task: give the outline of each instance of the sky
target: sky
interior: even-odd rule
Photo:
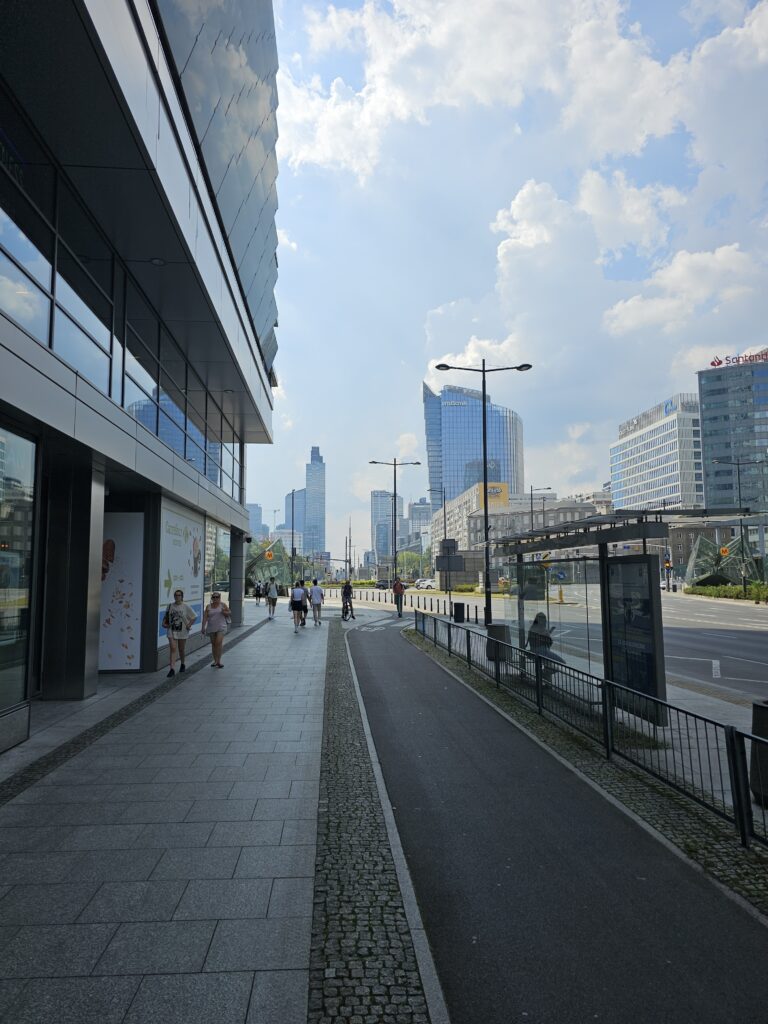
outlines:
[[[247,501],[262,503],[268,525],[288,490],[302,487],[311,445],[319,445],[327,465],[327,545],[340,558],[349,521],[358,558],[370,546],[369,491],[391,488],[392,471],[368,460],[414,459],[423,463],[399,473],[398,490],[407,502],[428,493],[421,384],[476,386],[477,374],[434,371],[435,363],[500,366],[530,361],[531,372],[499,374],[489,380],[490,398],[519,412],[524,424],[526,487],[552,487],[561,497],[598,488],[610,477],[608,452],[620,422],[680,391],[696,392],[696,374],[714,357],[768,344],[768,123],[768,0],[403,0],[340,4],[275,0],[279,57],[279,345],[273,446],[249,446]]]

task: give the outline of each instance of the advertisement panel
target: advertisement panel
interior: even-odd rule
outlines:
[[[139,670],[140,662],[143,563],[144,518],[142,513],[108,513],[104,514],[104,526],[101,576],[102,580],[99,646],[99,671]]]
[[[611,680],[651,696],[664,698],[663,668],[659,672],[659,665],[663,665],[662,640],[660,617],[653,598],[658,599],[658,572],[652,569],[649,555],[610,559],[608,566],[608,631],[611,659]]]
[[[197,618],[193,630],[199,630],[203,609],[203,561],[205,526],[203,517],[181,506],[163,499],[161,510],[160,568],[157,617],[157,644],[159,649],[167,643],[166,631],[161,624],[168,605],[173,599],[174,590],[181,589],[184,593],[184,601],[196,612]]]

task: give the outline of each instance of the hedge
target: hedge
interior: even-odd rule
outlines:
[[[745,599],[743,588],[737,585],[719,585],[717,586],[692,586],[684,588],[684,592],[691,595],[738,600]],[[768,584],[762,583],[750,583],[747,588],[746,599],[757,602],[761,601],[768,602]]]

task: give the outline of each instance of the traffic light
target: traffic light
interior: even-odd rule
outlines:
[[[664,563],[664,567],[666,570],[670,570],[672,568],[672,564],[670,560],[669,559],[665,559]]]

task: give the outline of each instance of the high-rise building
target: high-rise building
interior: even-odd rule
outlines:
[[[768,347],[739,356],[715,357],[710,368],[698,372],[705,496],[707,507],[735,507],[740,504],[756,511],[768,510]]]
[[[245,497],[245,443],[270,443],[275,361],[277,55],[272,4],[230,0],[225,5],[180,4],[177,0],[119,3],[26,0],[3,17],[0,50],[0,431],[4,439],[2,569],[10,589],[0,593],[5,613],[0,624],[0,750],[28,736],[31,699],[90,698],[100,686],[99,671],[155,671],[168,654],[162,614],[179,586],[200,620],[207,592],[225,584],[235,624],[242,619],[244,537],[252,532]],[[188,654],[206,641],[197,632],[188,639]]]
[[[408,508],[408,530],[409,534],[416,535],[420,534],[423,530],[429,530],[431,526],[432,512],[432,504],[424,496],[416,502],[410,502]]]
[[[698,508],[704,505],[699,406],[696,394],[677,394],[619,425],[619,440],[610,446],[611,492],[613,507],[617,509],[680,508]]]
[[[373,490],[371,494],[371,546],[378,556],[391,555],[392,534],[393,492],[382,490]],[[398,493],[397,500],[397,507],[398,527],[403,514],[403,498]],[[383,532],[378,529],[382,523],[387,528]],[[381,540],[386,536],[386,541]]]
[[[479,391],[447,385],[438,393],[433,392],[425,382],[423,386],[423,396],[430,499],[434,510],[442,506],[444,491],[446,500],[451,500],[483,479],[482,424],[482,395]],[[510,494],[522,494],[524,489],[523,448],[523,426],[520,417],[512,410],[493,404],[487,395],[486,404],[488,479],[507,484]]]
[[[306,487],[294,492],[288,492],[285,497],[285,513],[284,524],[286,528],[290,530],[291,526],[297,531],[303,534],[305,530],[306,514]],[[292,508],[294,514],[292,520]]]
[[[325,537],[326,523],[325,476],[325,465],[318,446],[311,447],[311,456],[310,461],[306,466],[306,486],[304,536],[304,552],[309,555],[315,552],[324,552],[326,547]]]
[[[263,521],[263,510],[260,504],[253,503],[245,505],[249,518],[249,529],[251,536],[256,537],[262,535]]]

